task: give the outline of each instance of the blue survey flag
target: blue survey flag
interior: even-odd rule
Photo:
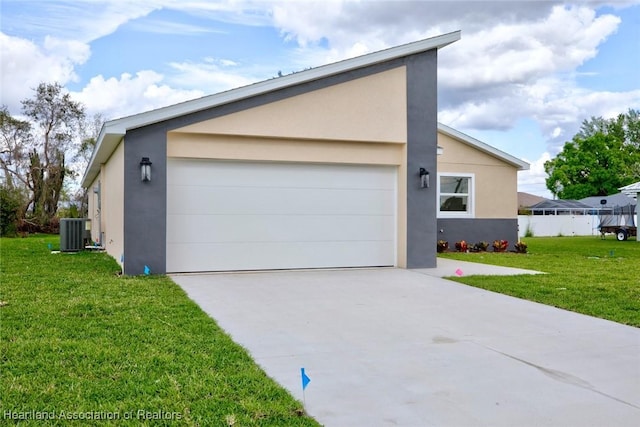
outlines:
[[[47,243],[49,244],[47,245],[49,250],[53,249],[52,248],[52,244],[51,243]]]
[[[150,268],[146,265],[144,267],[144,273],[145,275],[149,275],[151,271],[150,272]]]
[[[302,386],[303,392],[307,386],[310,382],[311,381],[309,377],[307,376],[305,372],[305,368],[301,368],[301,374]]]

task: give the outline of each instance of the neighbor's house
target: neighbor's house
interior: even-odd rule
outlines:
[[[638,208],[637,204],[640,198],[640,181],[620,188],[619,190],[625,195],[632,199],[634,203],[632,203],[635,207],[635,226],[640,228],[640,208]],[[636,235],[636,240],[640,243],[640,231]]]
[[[105,123],[81,185],[90,189],[89,208],[93,238],[121,263],[125,274],[141,274],[147,265],[152,273],[368,266],[435,267],[437,239],[454,231],[450,210],[442,215],[440,201],[447,197],[464,197],[455,207],[472,239],[474,217],[483,226],[495,226],[495,238],[506,238],[508,233],[515,234],[516,170],[524,166],[508,156],[437,123],[436,77],[438,49],[458,40],[461,33],[455,32],[121,119]],[[450,176],[468,179],[453,195],[454,186],[439,184],[440,168]],[[438,143],[443,148],[442,163],[437,164]],[[493,202],[505,210],[500,214]]]

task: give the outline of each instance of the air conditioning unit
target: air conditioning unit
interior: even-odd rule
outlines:
[[[74,252],[82,250],[84,248],[85,228],[85,223],[86,219],[80,218],[62,218],[60,221],[60,252]]]

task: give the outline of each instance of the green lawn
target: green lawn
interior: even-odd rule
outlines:
[[[550,274],[533,276],[485,276],[453,277],[452,280],[489,290],[506,294],[634,326],[640,327],[640,243],[634,240],[619,242],[611,235],[602,241],[598,235],[587,237],[571,237],[529,238],[523,239],[528,245],[529,254],[501,253],[446,253],[438,255],[447,258],[542,271]]]
[[[209,426],[213,425],[310,426],[319,424],[303,414],[302,405],[272,380],[254,363],[245,350],[236,344],[167,277],[120,277],[115,273],[120,269],[112,258],[100,253],[51,254],[47,244],[59,247],[58,236],[36,236],[22,239],[0,239],[0,316],[1,358],[0,413],[5,424],[8,410],[15,416],[44,417],[55,415],[54,421],[29,420],[19,425],[168,425]],[[119,417],[112,421],[67,420],[60,417]]]

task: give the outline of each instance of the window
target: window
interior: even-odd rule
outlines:
[[[473,217],[474,213],[473,204],[474,200],[474,176],[471,174],[439,174],[438,178],[439,180],[438,186],[439,194],[439,217]]]

